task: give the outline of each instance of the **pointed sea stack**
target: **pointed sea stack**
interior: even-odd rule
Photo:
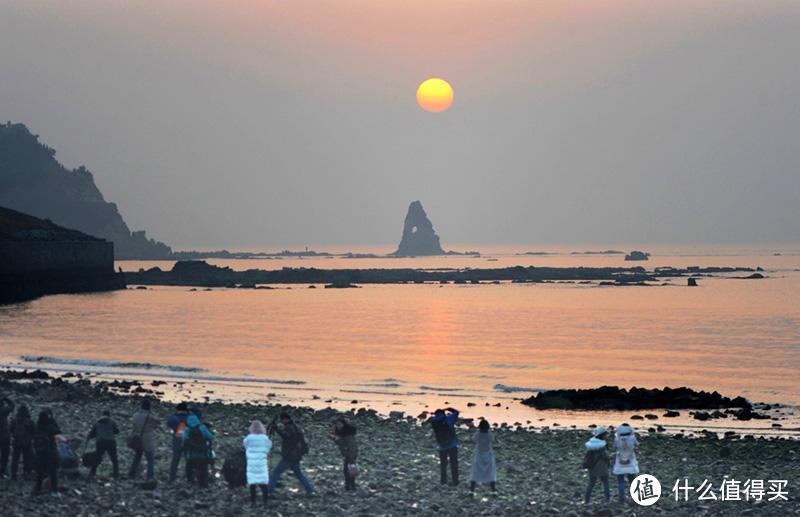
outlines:
[[[392,255],[400,257],[441,255],[446,254],[441,247],[439,238],[434,231],[432,223],[428,218],[424,210],[420,201],[415,201],[410,204],[405,220],[402,238],[397,250]]]

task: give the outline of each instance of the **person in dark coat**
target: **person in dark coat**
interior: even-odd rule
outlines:
[[[43,410],[38,416],[33,439],[33,446],[36,458],[36,478],[34,492],[38,494],[41,490],[44,479],[49,476],[50,482],[51,496],[58,497],[62,496],[58,489],[58,470],[60,461],[56,441],[56,435],[60,434],[60,429],[50,410]]]
[[[586,491],[585,500],[586,505],[590,502],[594,486],[598,480],[603,484],[605,498],[606,502],[610,502],[609,479],[609,457],[606,439],[608,435],[605,428],[599,427],[594,430],[592,438],[585,443],[586,453],[583,462],[583,467],[588,471],[589,481]]]
[[[354,472],[357,456],[356,427],[347,422],[345,419],[340,417],[334,421],[334,430],[331,436],[339,449],[344,461],[344,465],[343,469],[345,484],[345,490],[355,490],[356,486]]]
[[[183,436],[187,426],[187,420],[189,416],[188,404],[181,402],[176,407],[176,412],[167,419],[167,426],[173,431],[172,448],[172,457],[170,466],[169,477],[170,482],[174,482],[177,476],[177,472],[182,455]],[[187,476],[190,476],[190,472],[187,466]]]
[[[452,476],[452,484],[457,486],[459,481],[458,460],[458,448],[460,444],[456,434],[455,427],[459,414],[458,410],[451,407],[444,409],[437,409],[429,421],[433,429],[439,454],[440,462],[440,472],[441,484],[447,484],[448,480],[447,471],[447,467],[449,462]]]
[[[107,453],[113,465],[113,478],[119,478],[119,468],[117,450],[116,436],[119,432],[118,426],[110,417],[110,412],[106,410],[103,415],[93,426],[88,436],[89,440],[95,439],[96,443],[97,462],[91,468],[91,476],[94,476],[99,465],[103,460],[104,457]]]
[[[12,442],[11,477],[15,481],[17,477],[20,457],[23,461],[23,474],[27,476],[33,472],[34,465],[33,440],[35,429],[34,423],[30,417],[29,411],[26,405],[23,404],[18,407],[17,412],[11,422],[10,427]]]
[[[315,489],[301,469],[300,464],[302,458],[306,451],[306,443],[302,432],[293,421],[289,414],[284,412],[280,414],[280,425],[271,424],[269,429],[270,433],[275,432],[282,438],[281,449],[281,459],[272,472],[269,479],[268,492],[272,494],[281,476],[286,470],[291,469],[297,478],[304,487],[308,494],[312,495],[316,493]]]
[[[11,436],[8,422],[8,418],[12,413],[14,409],[14,404],[8,397],[3,397],[0,401],[0,477],[5,477],[8,464],[11,442]]]

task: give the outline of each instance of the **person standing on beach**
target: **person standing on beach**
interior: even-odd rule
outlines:
[[[214,435],[200,420],[196,415],[192,414],[187,418],[186,427],[182,441],[182,449],[185,455],[187,472],[187,479],[190,483],[196,478],[198,483],[201,488],[208,488],[209,480],[209,465],[211,457],[211,445],[213,441]]]
[[[0,401],[0,478],[5,477],[9,459],[11,437],[8,422],[8,418],[12,413],[15,407],[13,402],[8,397],[3,397]]]
[[[249,427],[249,434],[243,441],[246,453],[246,471],[247,483],[249,486],[251,502],[254,505],[256,501],[256,488],[260,488],[265,505],[268,500],[268,489],[269,477],[268,456],[272,447],[272,442],[266,434],[266,430],[263,424],[260,420],[254,420]]]
[[[134,449],[134,456],[128,474],[129,479],[134,479],[138,476],[138,472],[142,457],[143,455],[146,460],[146,478],[149,482],[155,478],[155,474],[154,470],[155,466],[155,431],[158,427],[158,418],[151,411],[151,401],[145,398],[142,401],[140,410],[133,416],[131,435],[139,437],[138,444],[140,448]]]
[[[593,489],[596,483],[599,479],[603,485],[606,502],[610,502],[609,481],[608,473],[609,465],[609,456],[607,452],[607,431],[604,427],[599,427],[594,430],[592,438],[585,443],[586,453],[583,462],[583,467],[588,470],[589,477],[589,481],[586,492],[585,499],[586,505],[590,502]]]
[[[93,426],[89,434],[88,439],[95,439],[96,445],[97,462],[91,468],[90,475],[94,476],[99,465],[107,452],[112,463],[113,469],[113,476],[115,479],[119,477],[119,468],[117,450],[116,436],[119,432],[118,426],[110,417],[110,412],[106,409],[101,417]]]
[[[309,450],[303,433],[293,421],[289,414],[284,412],[280,414],[280,426],[274,423],[270,425],[270,432],[277,432],[281,437],[281,459],[271,473],[268,487],[269,493],[273,493],[281,476],[286,470],[291,469],[294,474],[304,487],[308,494],[312,495],[316,493],[314,487],[303,472],[300,465],[302,458]]]
[[[633,429],[629,424],[624,423],[616,430],[615,445],[615,460],[613,468],[613,472],[617,477],[619,498],[623,501],[626,497],[625,492],[626,483],[626,479],[631,483],[639,471],[636,450],[638,442]]]
[[[60,429],[50,410],[45,410],[39,413],[33,438],[33,447],[36,458],[36,477],[34,493],[38,494],[41,490],[45,477],[49,477],[50,483],[51,495],[55,497],[61,497],[58,487],[58,471],[60,460],[56,442],[56,435],[60,434]]]
[[[470,491],[473,496],[477,483],[489,483],[492,493],[496,493],[496,463],[493,448],[494,435],[490,430],[490,426],[488,420],[482,419],[478,427],[478,431],[475,435],[475,449],[471,468]]]
[[[459,411],[451,407],[444,409],[437,409],[430,421],[435,437],[440,460],[440,468],[441,484],[445,485],[448,481],[447,468],[449,462],[452,475],[452,482],[453,486],[457,486],[459,481],[458,462],[458,448],[460,444],[455,430],[455,426],[459,415]]]
[[[11,422],[10,427],[12,442],[11,479],[16,481],[17,477],[20,456],[23,460],[23,475],[28,476],[33,470],[34,465],[33,442],[33,437],[35,430],[35,426],[32,420],[27,405],[21,404],[18,408],[16,414]]]
[[[356,490],[355,475],[357,472],[356,462],[357,456],[356,427],[349,423],[344,418],[340,417],[334,421],[334,429],[331,437],[337,445],[344,460],[344,465],[343,469],[345,484],[345,491]]]
[[[183,436],[186,429],[189,413],[187,404],[183,402],[176,405],[176,412],[167,419],[167,426],[173,431],[172,446],[172,455],[169,474],[169,478],[170,482],[174,482],[177,477],[177,472],[182,455]],[[187,476],[189,476],[189,471],[187,466]]]

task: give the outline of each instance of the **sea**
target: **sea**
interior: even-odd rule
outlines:
[[[481,257],[453,256],[414,258],[281,257],[240,260],[207,259],[210,263],[239,270],[307,267],[335,269],[384,268],[457,269],[520,266],[592,267],[631,266],[655,267],[722,266],[761,268],[764,279],[745,279],[741,273],[701,277],[697,287],[688,287],[683,277],[644,286],[601,286],[596,283],[362,285],[359,289],[312,289],[307,285],[278,285],[271,289],[203,288],[151,286],[104,293],[48,296],[29,302],[0,307],[0,366],[46,370],[54,374],[79,371],[101,379],[167,380],[164,396],[172,400],[269,402],[344,409],[370,408],[385,414],[398,410],[414,416],[444,405],[460,408],[465,415],[526,426],[559,427],[618,424],[644,412],[535,411],[520,402],[542,390],[562,388],[687,386],[774,405],[770,420],[739,422],[729,418],[699,423],[686,411],[678,419],[666,419],[657,410],[639,425],[660,425],[673,432],[699,432],[704,429],[800,435],[800,245],[760,245],[749,246],[711,245],[655,246],[460,246],[481,251]],[[172,266],[173,261],[118,261],[115,265],[125,271]],[[626,262],[623,255],[598,252],[639,249],[652,253],[648,262]],[[385,254],[390,248],[319,250]]]

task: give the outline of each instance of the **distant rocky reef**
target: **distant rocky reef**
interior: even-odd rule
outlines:
[[[254,287],[260,284],[332,284],[336,286],[351,284],[394,284],[403,283],[478,284],[492,282],[536,283],[541,282],[569,282],[596,283],[601,286],[655,285],[667,278],[689,276],[756,272],[753,268],[714,267],[681,269],[662,267],[649,272],[644,267],[526,267],[520,266],[491,269],[466,268],[462,269],[434,269],[430,270],[405,268],[379,269],[337,269],[299,268],[286,267],[274,270],[252,269],[240,271],[208,264],[205,260],[178,261],[169,272],[157,267],[126,273],[127,283],[145,285],[176,285],[210,287]]]
[[[39,142],[38,136],[31,133],[25,125],[8,123],[0,125],[0,205],[41,218],[48,219],[59,225],[75,229],[95,237],[106,239],[114,243],[115,259],[165,259],[171,256],[171,247],[147,237],[144,231],[131,231],[120,214],[116,204],[106,201],[94,182],[92,173],[82,166],[69,171],[55,159],[55,150]]]

